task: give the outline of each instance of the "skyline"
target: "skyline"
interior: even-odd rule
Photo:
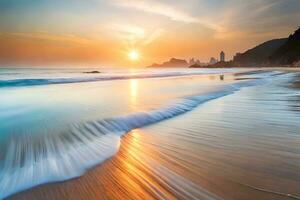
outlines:
[[[171,57],[186,59],[193,57],[200,59],[203,63],[209,61],[210,57],[218,57],[220,51],[224,50],[227,59],[231,59],[235,53],[244,51],[255,46],[260,43],[272,39],[285,37],[298,28],[300,2],[296,0],[256,0],[249,2],[238,0],[228,0],[224,1],[218,0],[209,1],[201,0],[192,0],[176,3],[169,0],[162,1],[136,0],[90,0],[86,1],[80,0],[43,1],[25,0],[21,1],[13,0],[5,0],[0,2],[0,65],[20,66],[25,65],[59,65],[63,64],[109,66],[145,66],[153,63],[167,60]],[[138,52],[140,59],[134,62],[127,57],[134,52]]]

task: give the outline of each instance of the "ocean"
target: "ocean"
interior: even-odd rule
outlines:
[[[0,73],[0,199],[9,197],[13,199],[44,199],[48,196],[57,199],[63,198],[72,199],[202,199],[299,199],[300,193],[300,131],[300,101],[299,72],[295,70],[277,69],[110,69],[71,69],[1,68]],[[61,182],[52,186],[45,183]],[[100,73],[85,73],[96,71]]]

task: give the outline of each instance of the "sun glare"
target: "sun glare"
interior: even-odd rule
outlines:
[[[137,61],[139,58],[139,53],[135,50],[131,50],[128,55],[129,59],[133,61]]]

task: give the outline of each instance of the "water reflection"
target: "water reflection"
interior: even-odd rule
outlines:
[[[138,80],[136,79],[131,79],[130,82],[130,90],[131,98],[136,99],[137,95],[138,85]]]
[[[136,79],[131,79],[130,82],[130,102],[134,105],[132,106],[136,106],[137,101],[138,89],[138,80]]]

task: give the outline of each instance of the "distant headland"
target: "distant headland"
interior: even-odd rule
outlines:
[[[234,56],[233,60],[227,61],[225,59],[225,52],[221,50],[219,60],[213,57],[212,57],[208,63],[202,63],[198,60],[195,61],[193,57],[189,62],[183,59],[172,58],[168,61],[161,64],[153,64],[147,67],[179,67],[202,68],[218,68],[241,67],[271,67],[275,66],[282,67],[300,67],[300,27],[296,31],[287,38],[276,39],[265,42],[243,53],[238,53]]]
[[[172,58],[168,61],[164,62],[161,64],[159,64],[155,63],[147,67],[189,67],[189,63],[186,60],[174,58]]]

